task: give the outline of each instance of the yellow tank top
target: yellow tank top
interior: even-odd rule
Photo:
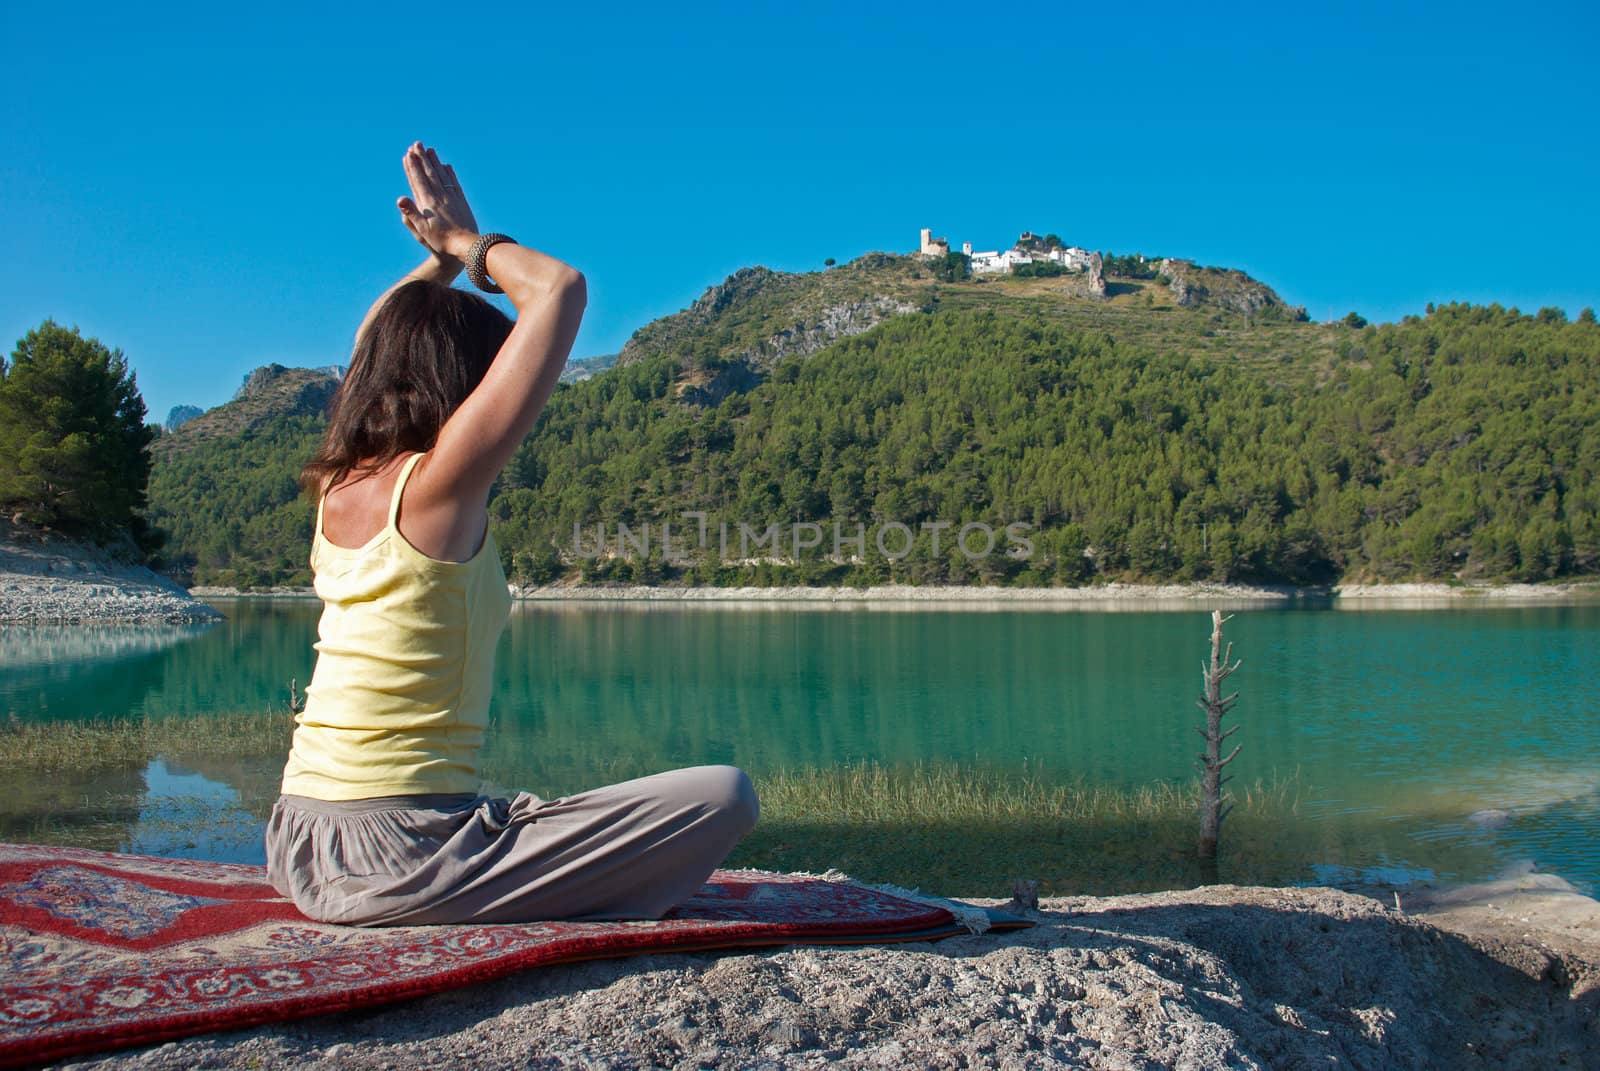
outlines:
[[[386,526],[361,548],[345,548],[329,543],[322,534],[323,509],[319,500],[311,559],[315,591],[325,604],[319,625],[318,656],[283,777],[282,792],[331,802],[398,795],[476,792],[479,787],[477,765],[491,697],[495,646],[508,618],[511,600],[492,534],[469,562],[453,563],[432,559],[409,544],[396,527],[402,492],[422,453],[405,461],[394,486]]]

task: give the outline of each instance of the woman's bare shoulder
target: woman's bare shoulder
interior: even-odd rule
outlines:
[[[404,455],[375,469],[358,467],[328,489],[322,497],[322,534],[327,541],[337,546],[355,548],[364,546],[386,527],[394,487],[408,455]]]

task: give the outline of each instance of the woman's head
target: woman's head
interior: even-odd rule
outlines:
[[[436,283],[417,280],[398,286],[378,310],[355,346],[348,371],[330,405],[330,424],[320,451],[301,471],[301,485],[312,494],[356,469],[379,466],[400,454],[431,449],[443,424],[480,382],[512,328],[512,320],[478,295]]]

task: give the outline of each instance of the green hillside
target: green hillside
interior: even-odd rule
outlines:
[[[308,560],[312,526],[312,511],[298,495],[298,473],[325,428],[325,410],[339,381],[327,370],[293,369],[271,364],[253,372],[233,400],[188,421],[156,441],[148,493],[150,521],[170,534],[165,554],[167,568],[196,583],[246,587],[311,583]]]
[[[513,580],[544,582],[564,577],[686,583],[990,582],[1034,585],[1127,580],[1208,579],[1308,584],[1343,579],[1539,579],[1600,573],[1595,471],[1600,465],[1600,329],[1587,317],[1451,305],[1391,326],[1312,325],[1265,287],[1235,271],[1108,257],[1102,298],[1078,276],[965,278],[938,262],[873,253],[838,269],[795,275],[746,268],[681,312],[640,329],[609,371],[563,386],[496,488],[490,514]],[[237,419],[200,417],[164,438],[151,488],[152,520],[171,531],[174,562],[202,583],[304,582],[311,507],[294,499],[293,472],[321,429],[320,416],[293,407],[229,434]],[[1015,526],[986,554],[964,553],[955,538],[962,525]],[[794,547],[795,523],[821,526],[820,546]],[[661,523],[690,561],[663,560]],[[775,524],[782,547],[758,541]],[[590,558],[598,529],[608,554]],[[833,556],[832,526],[847,540]],[[697,549],[702,521],[711,553]]]

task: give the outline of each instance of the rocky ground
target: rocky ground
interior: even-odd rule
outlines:
[[[120,561],[110,552],[7,526],[0,527],[0,623],[172,622],[213,620],[222,616],[179,586],[144,567]]]
[[[553,967],[401,1005],[199,1038],[64,1067],[110,1069],[277,1068],[728,1068],[853,1067],[1425,1069],[1600,1068],[1600,905],[1550,875],[1524,874],[1465,889],[1280,889],[1215,886],[1180,892],[1042,901],[1029,930],[908,945],[847,948],[803,947],[739,954],[664,955]]]

